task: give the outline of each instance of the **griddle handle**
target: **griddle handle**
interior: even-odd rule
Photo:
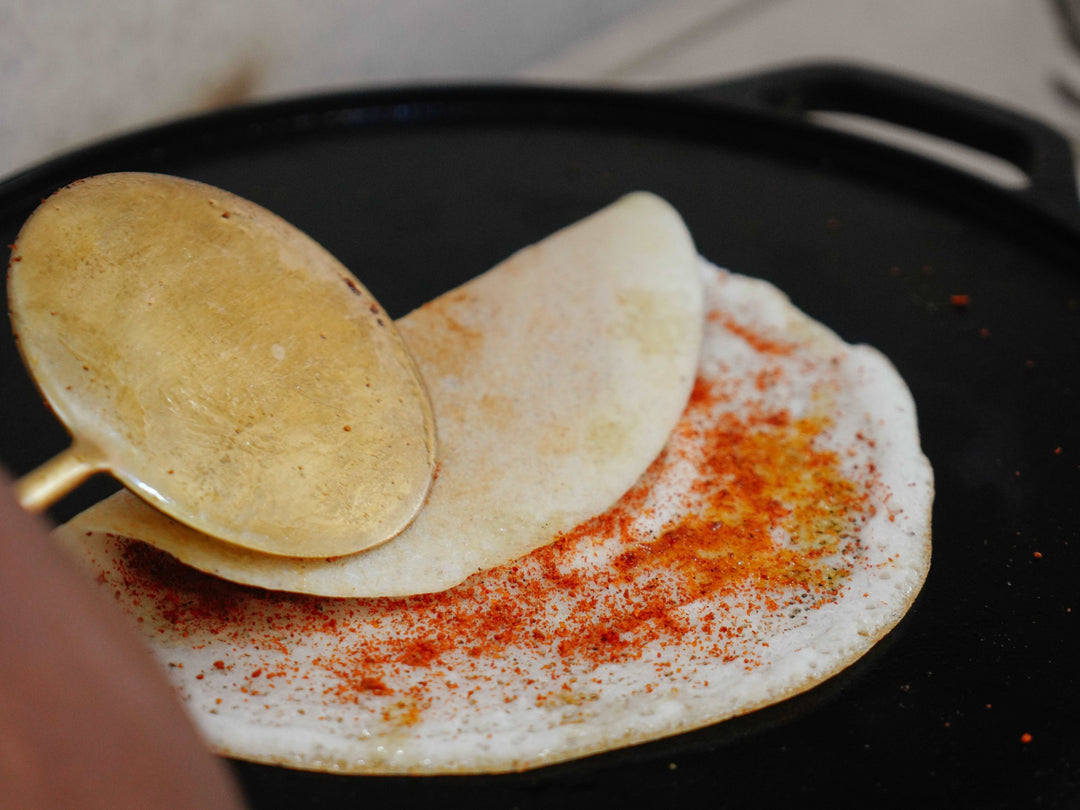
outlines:
[[[826,63],[763,72],[739,79],[682,91],[694,97],[736,103],[803,116],[812,112],[833,112],[858,114],[942,138],[1003,159],[1018,168],[1028,178],[1028,186],[1013,190],[1043,210],[1073,225],[1080,223],[1076,170],[1069,141],[1056,130],[1029,117],[971,97],[905,77],[860,66]]]

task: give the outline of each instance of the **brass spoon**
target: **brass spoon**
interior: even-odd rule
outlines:
[[[436,465],[434,418],[422,379],[391,319],[371,295],[336,259],[303,233],[261,207],[215,187],[164,175],[125,173],[93,177],[71,185],[44,201],[25,223],[13,248],[8,280],[12,323],[23,358],[44,396],[74,437],[71,447],[18,482],[19,498],[28,509],[42,509],[96,471],[108,471],[161,511],[215,538],[274,555],[324,557],[354,553],[399,534],[423,505]]]

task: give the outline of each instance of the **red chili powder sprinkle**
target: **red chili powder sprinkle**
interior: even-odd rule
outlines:
[[[710,312],[707,317],[711,321],[718,322],[728,331],[739,336],[761,353],[771,355],[790,355],[796,350],[797,344],[778,340],[763,335],[738,321],[733,317],[727,314],[718,312]]]
[[[794,419],[788,412],[753,404],[731,412],[720,407],[741,395],[727,382],[699,379],[671,443],[632,490],[611,508],[523,559],[474,577],[447,592],[392,599],[329,600],[239,586],[197,572],[146,545],[129,543],[110,581],[130,606],[151,614],[173,644],[241,650],[252,678],[265,670],[296,684],[319,672],[326,703],[343,706],[374,696],[394,699],[393,720],[410,725],[432,702],[432,682],[442,689],[516,677],[542,702],[585,700],[572,684],[608,662],[653,659],[659,676],[675,678],[663,650],[691,646],[700,656],[758,666],[762,653],[745,618],[748,614],[814,610],[837,599],[858,556],[857,531],[871,513],[872,470],[858,483],[844,476],[839,454],[820,448],[820,437],[831,425],[825,417]],[[762,338],[737,325],[725,325],[763,351],[781,357],[795,347]],[[641,529],[640,517],[672,505],[671,499],[682,499],[661,531]],[[661,484],[674,468],[692,464],[694,483],[687,492]],[[536,679],[534,666],[526,680],[518,661],[542,661],[548,685]],[[756,390],[781,383],[779,372],[747,383]],[[293,652],[323,639],[319,654]]]

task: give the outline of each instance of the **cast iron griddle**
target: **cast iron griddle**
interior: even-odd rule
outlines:
[[[0,227],[8,244],[41,197],[82,176],[117,170],[158,171],[209,182],[250,198],[303,228],[351,268],[396,317],[483,270],[517,249],[637,188],[657,192],[680,209],[705,256],[738,272],[765,277],[848,341],[872,343],[893,359],[917,399],[925,451],[937,472],[933,566],[925,589],[907,619],[863,660],[818,689],[752,715],[668,740],[518,775],[491,777],[340,777],[238,763],[236,769],[256,807],[447,806],[504,807],[775,806],[807,802],[877,806],[926,800],[937,806],[1058,806],[1080,801],[1080,683],[1077,658],[1080,440],[1076,387],[1080,384],[1080,220],[1068,147],[1057,134],[1027,119],[891,76],[836,66],[802,68],[715,86],[649,94],[521,87],[414,88],[324,96],[225,111],[112,140],[32,169],[0,185]],[[1030,174],[1032,189],[1012,192],[905,153],[812,125],[801,113],[822,108],[863,112],[932,131],[1007,158]],[[21,474],[66,446],[67,436],[41,403],[8,336],[0,341],[0,460]],[[62,520],[112,487],[103,481],[68,500],[54,514]]]

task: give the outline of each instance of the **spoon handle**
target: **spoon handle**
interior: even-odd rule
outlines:
[[[23,508],[33,512],[41,511],[72,490],[92,474],[101,468],[101,463],[77,444],[73,445],[19,479],[15,484],[16,496]]]

